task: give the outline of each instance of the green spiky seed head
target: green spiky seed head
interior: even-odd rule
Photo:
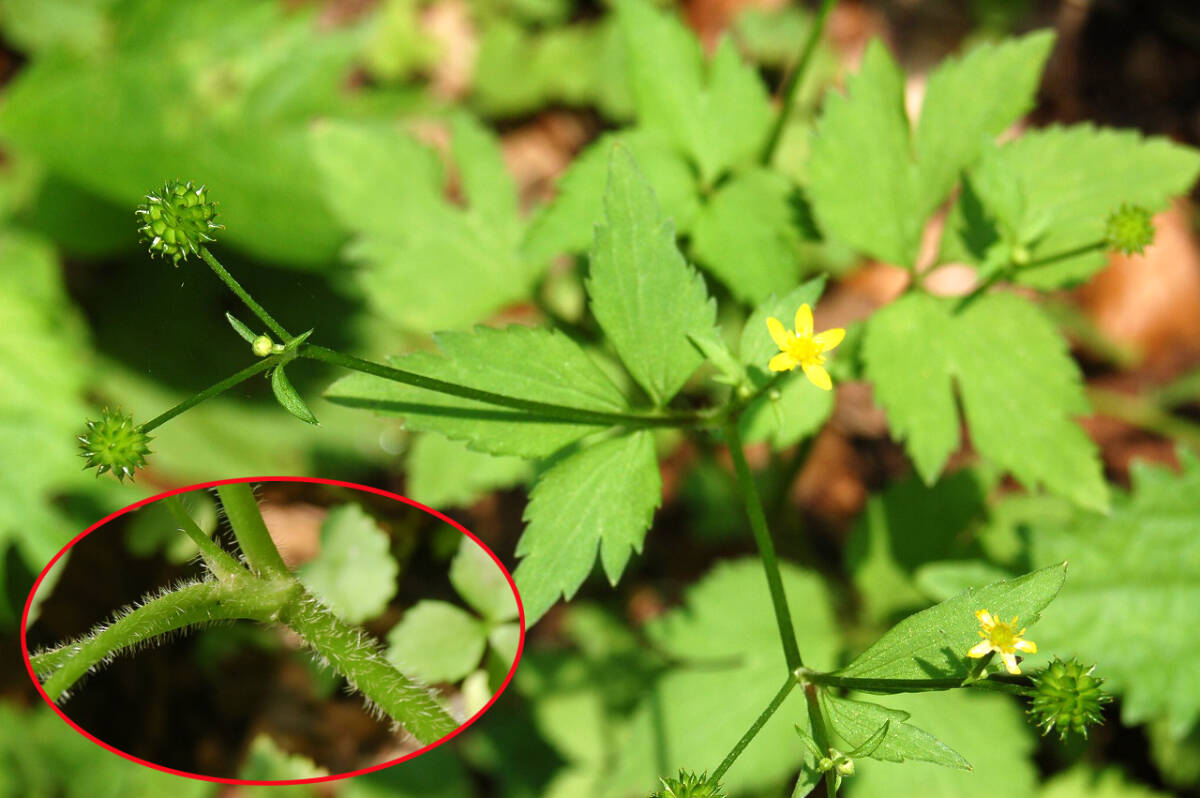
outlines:
[[[133,423],[132,417],[119,411],[111,411],[106,408],[102,413],[100,420],[87,420],[87,430],[77,437],[82,457],[86,459],[85,468],[97,468],[97,476],[110,471],[122,482],[127,476],[132,479],[135,470],[145,465],[147,455],[151,454],[148,446],[152,438]]]
[[[172,258],[175,266],[192,254],[198,255],[202,244],[215,241],[211,233],[224,227],[216,222],[216,203],[208,199],[205,186],[194,187],[190,181],[169,181],[160,191],[147,195],[146,200],[136,211],[140,224],[138,231],[142,241],[148,244],[151,255],[159,254]]]
[[[662,790],[653,794],[650,798],[726,798],[726,794],[723,788],[717,780],[709,778],[707,772],[698,775],[694,773],[680,770],[676,777],[660,780],[662,784]]]
[[[1085,667],[1075,659],[1065,662],[1055,658],[1045,670],[1033,677],[1035,692],[1029,712],[1045,736],[1057,727],[1061,739],[1065,739],[1069,732],[1075,732],[1086,738],[1088,727],[1102,723],[1102,706],[1113,699],[1102,690],[1103,679],[1093,675],[1094,667]]]
[[[1155,230],[1150,211],[1143,207],[1124,204],[1107,218],[1105,230],[1105,240],[1109,250],[1120,252],[1127,255],[1143,253],[1145,248],[1154,242]]]

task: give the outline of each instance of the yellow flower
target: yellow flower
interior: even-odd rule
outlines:
[[[993,651],[999,653],[1009,673],[1016,675],[1020,674],[1015,652],[1020,651],[1033,654],[1038,651],[1035,643],[1022,639],[1027,629],[1016,630],[1017,616],[1013,617],[1012,621],[1006,623],[995,617],[984,608],[975,613],[982,628],[978,634],[985,639],[969,650],[967,656],[974,658],[981,658]]]
[[[788,331],[778,319],[771,317],[767,319],[767,326],[772,338],[781,351],[770,360],[769,367],[774,372],[790,371],[800,365],[805,375],[814,385],[824,390],[832,390],[832,381],[824,366],[826,353],[841,343],[845,336],[845,330],[841,328],[831,329],[814,335],[812,310],[808,304],[802,304],[797,311],[795,319],[795,332]]]

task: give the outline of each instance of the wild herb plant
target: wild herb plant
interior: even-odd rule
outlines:
[[[438,351],[409,352],[381,364],[320,345],[320,325],[295,336],[244,289],[208,248],[219,231],[213,202],[198,185],[170,183],[139,210],[145,243],[185,269],[196,255],[244,302],[256,321],[229,320],[259,360],[144,424],[111,412],[82,436],[88,462],[124,478],[142,464],[150,431],[257,374],[267,374],[280,405],[309,424],[317,420],[284,371],[300,359],[354,370],[325,393],[331,402],[404,418],[405,428],[464,443],[499,485],[536,471],[515,572],[530,624],[579,590],[597,560],[614,586],[642,547],[663,493],[658,461],[686,436],[705,449],[727,448],[759,561],[724,564],[688,592],[685,609],[663,615],[645,633],[664,656],[655,696],[634,707],[615,774],[579,755],[578,767],[603,794],[621,794],[662,774],[664,795],[694,796],[765,787],[800,768],[794,795],[804,795],[820,781],[835,795],[845,778],[871,779],[860,759],[928,761],[963,769],[967,759],[907,721],[921,698],[875,696],[936,691],[945,715],[980,707],[1011,730],[1011,715],[985,691],[1028,696],[1033,720],[1046,730],[1084,732],[1105,701],[1089,665],[1057,660],[1031,667],[1016,659],[1040,649],[1084,653],[1110,673],[1128,720],[1166,719],[1177,740],[1200,718],[1200,701],[1172,701],[1165,661],[1182,662],[1194,638],[1172,597],[1148,593],[1139,599],[1176,623],[1170,637],[1148,629],[1119,599],[1129,585],[1165,571],[1164,552],[1190,545],[1168,519],[1196,510],[1186,498],[1200,468],[1188,460],[1181,476],[1142,470],[1129,497],[1112,498],[1096,448],[1074,419],[1090,409],[1078,366],[1036,296],[1082,282],[1104,265],[1106,251],[1139,252],[1154,237],[1149,215],[1195,183],[1200,157],[1168,141],[1083,124],[1002,135],[1030,109],[1054,37],[1045,31],[978,47],[935,68],[916,119],[905,111],[905,76],[881,42],[872,42],[843,92],[829,91],[816,112],[803,97],[831,0],[821,3],[774,108],[758,74],[726,39],[709,59],[679,20],[641,0],[622,0],[597,36],[620,35],[629,96],[611,96],[610,115],[633,124],[603,136],[567,169],[555,200],[525,221],[493,134],[463,111],[449,115],[450,153],[460,200],[448,200],[442,162],[433,150],[394,128],[352,118],[323,120],[306,141],[334,217],[349,231],[366,301],[383,317],[407,329],[450,328],[432,337]],[[868,617],[878,623],[920,607],[930,594],[946,600],[909,616],[839,668],[837,626],[823,585],[813,574],[780,562],[746,446],[765,442],[774,453],[795,448],[791,474],[801,469],[812,436],[830,416],[834,381],[866,379],[920,479],[873,498],[848,560]],[[848,330],[814,330],[811,311],[824,291],[825,276],[803,279],[838,246],[908,269],[908,287],[899,299]],[[1024,537],[1015,533],[1021,502],[999,504],[981,552],[956,550],[955,537],[1005,475],[1059,514]],[[531,293],[550,325],[462,328]],[[924,277],[947,262],[974,265],[977,288],[959,298],[931,294]],[[516,58],[530,35],[495,24],[487,53]],[[552,258],[587,253],[582,289],[547,269]],[[982,468],[944,474],[966,428]],[[480,99],[503,109],[529,103],[498,86]],[[931,219],[945,212],[936,252],[922,250]],[[569,98],[574,88],[544,80],[537,97]],[[1133,552],[1126,530],[1163,544]],[[1088,591],[1072,594],[1066,560]],[[1041,614],[1062,590],[1061,615]],[[763,636],[777,639],[778,654],[763,655]],[[1167,638],[1178,659],[1157,655]],[[794,121],[815,114],[811,132]],[[254,240],[252,218],[238,239]]]
[[[411,609],[393,631],[386,650],[358,625],[381,612],[397,589],[397,565],[388,550],[388,536],[358,504],[342,504],[330,510],[322,528],[322,555],[293,572],[288,569],[268,531],[249,483],[231,483],[216,487],[221,509],[242,555],[236,558],[196,522],[178,495],[161,500],[178,528],[189,539],[205,569],[204,577],[165,588],[120,611],[85,635],[32,654],[30,662],[50,700],[65,704],[85,677],[117,658],[154,645],[171,636],[225,621],[248,620],[294,631],[321,665],[343,678],[376,717],[387,719],[422,743],[434,742],[459,727],[443,699],[425,684],[469,681],[468,715],[480,709],[492,695],[489,677],[498,688],[515,657],[520,634],[515,598],[498,568],[478,546],[464,537],[451,565],[450,582],[486,620],[475,619],[452,603],[423,601]],[[479,669],[487,646],[495,652],[488,660],[489,671]],[[443,628],[421,622],[432,613],[437,615]],[[449,659],[455,667],[439,667]]]

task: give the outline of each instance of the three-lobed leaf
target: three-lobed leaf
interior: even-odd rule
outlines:
[[[508,621],[518,616],[517,606],[511,586],[496,563],[480,545],[464,536],[457,552],[451,562],[449,578],[456,591],[470,606],[491,622]]]
[[[387,658],[403,672],[427,682],[457,682],[474,670],[483,656],[487,643],[487,636],[483,622],[468,612],[450,603],[434,600],[422,600],[407,611],[399,623],[388,634]]]
[[[332,508],[322,524],[320,553],[318,557],[302,566],[298,573],[301,582],[343,619],[351,623],[359,623],[380,614],[396,592],[399,567],[390,553],[390,538],[358,504],[346,504]]]
[[[948,457],[959,446],[961,433],[955,398],[956,385],[975,449],[1030,488],[1042,486],[1083,506],[1102,510],[1107,505],[1107,490],[1095,444],[1071,418],[1089,411],[1078,368],[1056,330],[1034,305],[1014,294],[985,295],[957,313],[949,302],[920,294],[909,294],[879,312],[869,320],[861,354],[877,400],[886,411],[893,434],[904,443],[918,471],[928,484],[936,479]]]

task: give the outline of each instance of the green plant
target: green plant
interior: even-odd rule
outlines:
[[[283,370],[308,359],[358,372],[333,384],[325,398],[345,406],[401,417],[419,436],[409,455],[412,482],[450,502],[533,478],[517,577],[532,623],[563,598],[573,599],[598,560],[613,586],[636,564],[664,491],[659,462],[682,449],[700,451],[703,502],[722,510],[726,532],[737,527],[719,493],[741,503],[759,560],[720,566],[685,593],[685,609],[646,625],[652,663],[610,633],[603,644],[583,632],[571,639],[595,674],[630,658],[654,676],[654,688],[633,697],[601,686],[569,696],[593,709],[602,744],[580,745],[539,689],[562,688],[561,674],[529,677],[541,733],[557,746],[571,777],[615,795],[650,788],[678,768],[712,767],[732,792],[766,790],[802,768],[797,794],[823,778],[835,792],[843,778],[869,794],[887,767],[853,760],[926,759],[960,767],[969,757],[980,773],[1017,772],[1033,787],[1026,743],[1005,696],[987,690],[1033,696],[1037,724],[1077,728],[1075,720],[1098,716],[1101,701],[1090,683],[1064,692],[1053,666],[1015,665],[1015,646],[992,639],[985,657],[969,657],[980,632],[975,613],[1015,614],[1042,648],[1098,663],[1128,722],[1157,721],[1177,743],[1197,721],[1193,675],[1175,679],[1162,663],[1184,661],[1195,636],[1171,599],[1145,587],[1168,573],[1194,584],[1187,556],[1174,563],[1133,550],[1147,539],[1160,553],[1189,544],[1170,519],[1196,512],[1186,497],[1196,466],[1185,461],[1183,473],[1147,472],[1127,497],[1107,482],[1096,446],[1075,420],[1095,405],[1186,442],[1197,440],[1194,423],[1166,411],[1195,394],[1185,384],[1156,397],[1156,411],[1086,387],[1055,318],[1046,313],[1045,295],[1088,279],[1110,251],[1139,252],[1150,242],[1152,214],[1195,183],[1196,152],[1160,139],[1084,125],[1030,130],[1006,141],[999,136],[1029,110],[1054,37],[1045,32],[980,45],[929,75],[920,116],[904,112],[905,75],[880,42],[866,49],[860,70],[822,100],[813,76],[830,62],[819,41],[832,1],[795,20],[796,64],[782,76],[779,108],[773,107],[759,74],[727,39],[707,59],[697,39],[669,13],[635,0],[616,3],[614,13],[576,21],[557,3],[481,4],[473,9],[484,33],[481,78],[467,104],[500,117],[551,101],[600,107],[603,115],[627,126],[606,133],[571,163],[553,200],[523,218],[495,136],[461,108],[446,114],[450,152],[444,160],[416,137],[338,106],[303,139],[313,180],[295,193],[329,203],[322,224],[280,225],[275,194],[227,221],[232,243],[280,251],[327,252],[335,225],[351,236],[354,285],[377,316],[412,333],[446,328],[434,337],[438,352],[419,348],[381,364],[317,344],[325,328],[294,337],[245,290],[201,242],[195,252],[254,313],[261,332],[229,318],[258,361],[137,428],[144,434],[256,374],[268,374],[278,403],[308,423],[317,418]],[[812,567],[823,562],[779,509],[834,404],[826,389],[837,381],[866,380],[917,473],[870,500],[846,554],[849,580],[861,610],[850,634],[833,621],[829,586],[811,572],[792,568],[774,550],[785,545]],[[846,250],[903,268],[905,293],[849,330],[826,364],[804,316],[791,334],[767,319],[789,320],[816,303]],[[444,672],[475,672],[491,629],[457,613],[453,622],[470,645],[462,660],[427,664]],[[953,737],[955,717],[968,717],[1010,744],[956,753],[933,737]],[[965,263],[976,269],[975,287],[959,297],[931,292],[927,279],[942,264]],[[467,327],[513,302],[531,300],[548,326]],[[738,27],[742,51],[786,67],[790,56],[771,55],[770,24]],[[381,41],[411,35],[416,3],[390,3]],[[385,80],[401,81],[433,57],[413,50],[413,61],[372,67]],[[1124,606],[1125,592],[1172,621],[1151,627]],[[921,256],[922,239],[939,210],[947,209],[936,254]],[[967,469],[949,465],[966,428],[975,457]],[[628,81],[604,81],[615,41]],[[864,702],[858,691],[939,693]],[[1000,479],[1009,475],[1030,494],[1006,499]],[[575,257],[579,268],[564,274],[547,266],[554,257]],[[209,152],[211,131],[192,131],[197,152]],[[727,449],[736,479],[727,480],[721,459]],[[891,645],[897,659],[868,668]],[[629,741],[603,761],[595,750]]]

